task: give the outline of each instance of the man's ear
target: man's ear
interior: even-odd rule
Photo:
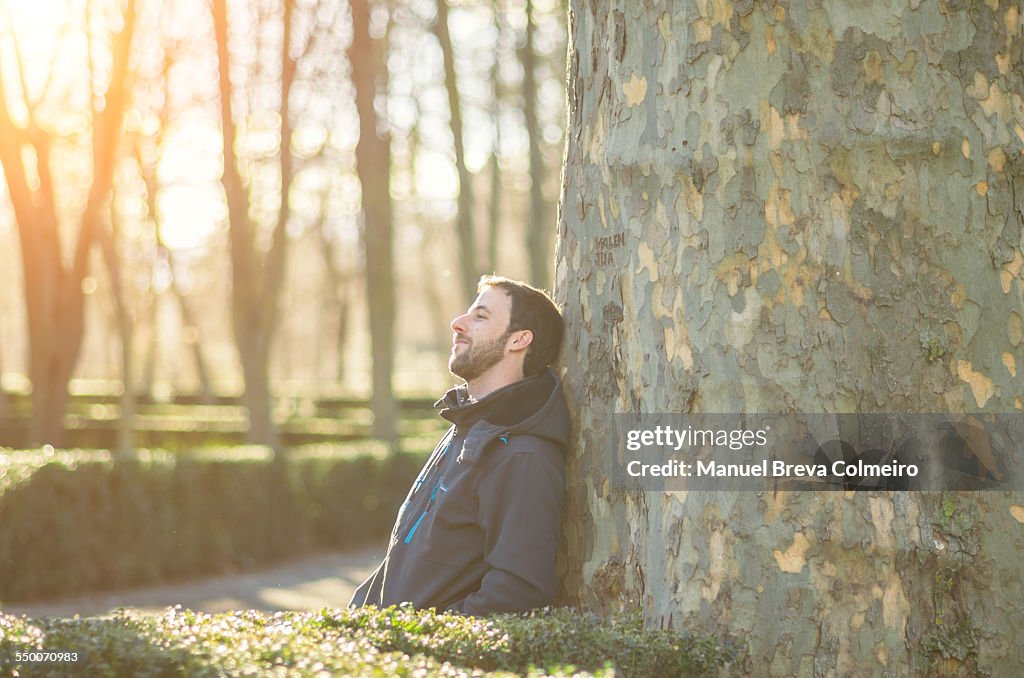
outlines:
[[[518,351],[525,350],[532,343],[533,335],[531,330],[520,330],[512,333],[507,348],[512,351]]]

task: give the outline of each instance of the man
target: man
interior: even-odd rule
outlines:
[[[558,356],[564,325],[556,304],[543,292],[521,282],[485,275],[478,285],[478,296],[466,313],[452,320],[453,343],[449,361],[450,373],[466,381],[439,400],[440,415],[453,424],[428,459],[400,509],[383,563],[355,592],[351,606],[371,604],[383,607],[408,601],[418,608],[434,608],[479,616],[495,613],[523,611],[550,604],[558,590],[555,566],[564,489],[563,454],[569,435],[568,413],[558,379],[549,366]]]

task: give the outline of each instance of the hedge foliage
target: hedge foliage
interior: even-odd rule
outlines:
[[[535,675],[709,676],[733,656],[709,638],[697,638],[673,631],[644,629],[639,616],[621,616],[605,620],[564,609],[538,611],[528,616],[506,615],[481,619],[402,608],[371,608],[266,614],[252,611],[207,615],[170,607],[162,617],[149,617],[127,612],[103,619],[26,619],[0,615],[0,669],[22,676],[223,676],[256,675],[299,676],[326,675],[390,676],[531,674]],[[78,652],[76,662],[16,662],[16,652]]]
[[[431,442],[420,441],[413,451],[389,455],[383,443],[368,442],[304,447],[276,457],[262,447],[238,447],[174,454],[157,451],[139,451],[132,459],[115,461],[107,451],[0,451],[0,600],[11,602],[128,586],[243,568],[316,549],[345,548],[385,537]]]

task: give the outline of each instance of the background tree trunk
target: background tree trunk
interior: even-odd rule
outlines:
[[[147,164],[137,155],[137,163],[146,188],[146,202],[152,220],[158,260],[165,261],[169,272],[169,290],[178,306],[182,327],[185,333],[185,343],[192,354],[196,370],[199,390],[199,400],[204,404],[212,404],[214,396],[210,370],[198,324],[179,279],[174,254],[164,241],[160,214],[157,206],[158,186],[155,163]],[[149,302],[145,314],[152,318],[153,333],[146,359],[143,360],[142,381],[146,391],[152,395],[152,387],[157,359],[157,348],[159,341],[159,332],[155,325],[158,315],[159,296],[154,296]],[[158,146],[163,144],[163,122],[156,142]]]
[[[141,363],[140,377],[141,391],[151,401],[157,401],[156,374],[160,351],[160,335],[158,323],[160,311],[161,295],[152,295],[140,315],[143,319],[141,325],[150,328],[150,334],[147,339]]]
[[[526,227],[526,238],[529,261],[530,283],[546,289],[551,286],[550,245],[551,224],[547,221],[547,210],[543,195],[544,164],[541,152],[542,129],[538,118],[537,103],[538,92],[536,75],[537,61],[534,46],[533,0],[526,0],[525,9],[526,16],[525,41],[520,51],[520,58],[523,68],[523,108],[526,129],[529,141],[529,173],[530,177],[529,208]]]
[[[57,135],[39,127],[22,71],[21,105],[27,110],[27,124],[22,128],[13,119],[7,103],[18,99],[11,97],[0,73],[0,158],[20,237],[28,324],[29,376],[32,386],[31,443],[61,444],[65,411],[68,403],[68,385],[79,355],[84,334],[84,281],[88,275],[91,251],[109,204],[121,125],[128,98],[129,61],[136,20],[136,2],[129,0],[124,10],[122,29],[112,38],[110,75],[104,92],[92,92],[93,76],[91,65],[85,76],[90,84],[89,99],[92,103],[92,176],[88,196],[73,229],[61,229],[60,210],[54,190],[51,148]],[[77,236],[70,262],[64,262],[63,241],[69,231]],[[23,68],[19,55],[15,62],[19,71]]]
[[[491,96],[492,148],[489,165],[490,193],[488,202],[487,237],[486,249],[487,253],[487,269],[493,272],[499,270],[498,251],[501,210],[502,176],[500,162],[502,147],[501,121],[503,92],[500,76],[500,66],[502,58],[504,23],[501,7],[495,2],[493,21],[495,33],[495,43],[493,49],[493,62],[490,74]]]
[[[120,347],[122,390],[119,400],[120,414],[118,419],[115,454],[118,459],[128,459],[134,450],[135,444],[135,423],[136,405],[134,385],[135,370],[134,365],[134,321],[132,311],[129,307],[124,288],[121,260],[118,247],[120,229],[116,219],[112,215],[110,230],[103,229],[99,235],[99,244],[108,275],[113,301],[115,320]]]
[[[7,416],[9,407],[8,396],[4,383],[3,384],[4,364],[2,358],[2,344],[0,344],[0,420]],[[0,327],[0,337],[2,337],[2,327]]]
[[[361,186],[363,224],[361,231],[366,250],[366,283],[372,353],[372,383],[373,437],[394,442],[398,437],[397,410],[392,387],[392,377],[394,357],[394,279],[392,253],[392,209],[390,191],[391,150],[389,134],[381,129],[387,125],[378,119],[375,102],[379,96],[386,96],[385,41],[372,38],[370,32],[370,4],[368,0],[351,0],[353,36],[349,52],[360,130],[356,151],[356,164]]]
[[[191,351],[196,370],[199,392],[199,402],[206,404],[212,404],[215,396],[211,379],[209,365],[204,348],[203,338],[193,312],[189,305],[188,300],[174,271],[174,259],[169,249],[161,243],[158,235],[158,249],[167,262],[170,269],[170,290],[176,301],[179,309],[182,327],[186,332],[185,343]]]
[[[434,24],[434,31],[437,36],[443,54],[445,88],[448,96],[450,129],[452,133],[456,167],[459,179],[459,191],[457,203],[456,230],[460,247],[459,255],[460,275],[464,293],[474,292],[480,275],[477,262],[476,239],[473,215],[473,207],[474,203],[472,177],[467,165],[463,132],[461,99],[455,66],[454,53],[448,25],[448,7],[447,0],[436,0],[437,15]]]
[[[353,284],[353,274],[339,264],[338,250],[334,241],[327,233],[324,218],[326,207],[322,210],[320,221],[315,227],[324,264],[326,292],[329,302],[324,308],[325,326],[335,325],[336,329],[333,344],[336,360],[333,378],[335,385],[344,383],[346,376],[346,351],[349,341],[349,300],[352,293],[350,289]]]
[[[1024,285],[1021,235],[1024,218],[1024,78],[1020,9],[1015,3],[900,2],[860,7],[830,0],[810,9],[801,3],[683,2],[642,10],[630,2],[571,3],[569,135],[561,210],[555,289],[569,319],[565,385],[580,436],[570,467],[564,579],[569,599],[604,609],[622,603],[642,606],[649,622],[738,637],[747,645],[739,665],[760,675],[978,675],[1012,675],[1024,662],[1017,630],[1024,626],[1024,591],[1019,574],[1024,498],[1018,493],[779,492],[624,493],[609,490],[604,466],[622,452],[611,444],[611,412],[1013,412],[1022,408]]]
[[[280,60],[279,88],[280,143],[278,166],[281,181],[277,215],[272,231],[270,247],[265,250],[259,246],[259,226],[249,214],[250,191],[243,180],[235,147],[237,131],[232,100],[235,90],[230,78],[229,20],[226,0],[212,0],[212,10],[217,51],[224,166],[222,180],[227,202],[232,266],[232,316],[237,347],[245,385],[243,400],[249,413],[250,424],[248,436],[251,442],[268,445],[277,449],[280,444],[273,418],[270,381],[270,349],[278,315],[280,292],[283,286],[288,238],[286,229],[291,213],[288,199],[294,176],[291,142],[290,97],[298,59],[293,55],[292,22],[294,0],[284,0],[281,13],[282,39],[279,56]]]
[[[164,239],[164,225],[159,208],[158,196],[162,189],[157,174],[157,165],[165,147],[167,130],[173,115],[171,103],[170,72],[177,54],[176,46],[172,43],[162,45],[163,52],[160,69],[154,84],[159,90],[161,104],[158,113],[159,125],[152,141],[156,151],[148,158],[137,143],[134,154],[139,173],[145,187],[147,208],[151,219],[158,260],[166,262],[169,275],[169,288],[178,306],[186,344],[192,353],[197,375],[200,402],[207,405],[213,402],[214,393],[202,337],[180,281],[174,254]],[[151,395],[157,356],[158,332],[155,323],[149,354],[150,358],[144,361],[143,380],[147,392]],[[159,296],[154,296],[149,302],[151,306],[153,322],[157,323]]]

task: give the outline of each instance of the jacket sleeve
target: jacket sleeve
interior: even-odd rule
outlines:
[[[489,471],[480,483],[478,521],[484,536],[484,558],[487,568],[479,589],[465,598],[450,605],[448,609],[470,615],[481,616],[495,613],[524,611],[551,604],[558,590],[555,562],[559,539],[564,488],[564,477],[562,469],[541,453],[513,453]]]

